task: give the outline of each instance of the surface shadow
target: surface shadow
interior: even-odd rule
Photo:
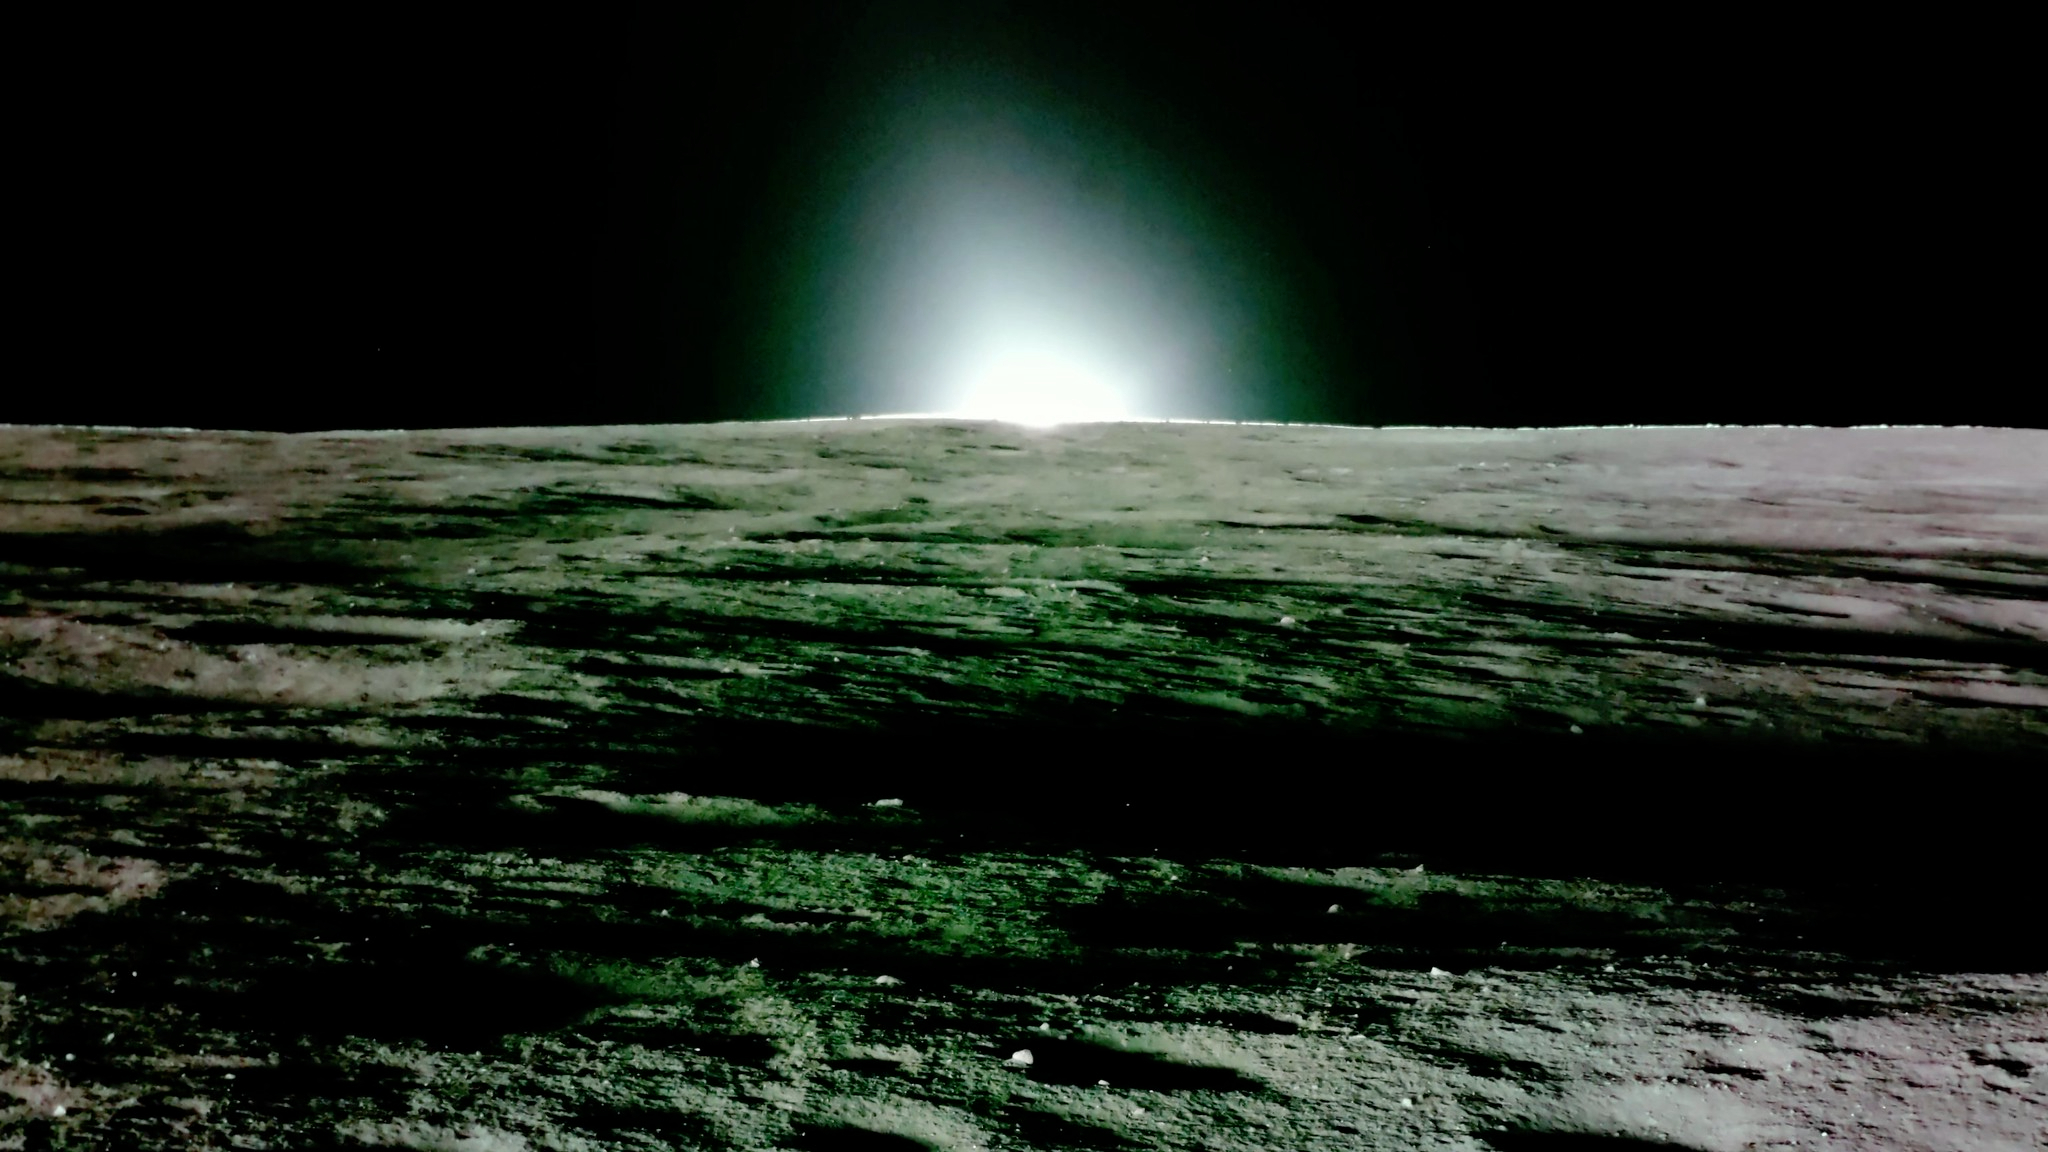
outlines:
[[[536,968],[486,958],[478,950],[506,939],[501,924],[422,913],[345,911],[320,898],[292,894],[276,885],[224,879],[171,885],[163,894],[110,915],[80,917],[64,931],[18,940],[2,972],[25,991],[122,1007],[134,1004],[170,1005],[176,1014],[261,1035],[331,1041],[348,1035],[381,1040],[413,1039],[448,1048],[476,1048],[512,1034],[545,1032],[567,1027],[620,998],[592,985]]]
[[[1510,1130],[1502,1132],[1482,1132],[1477,1134],[1479,1139],[1496,1152],[1694,1152],[1694,1146],[1670,1142],[1654,1141],[1624,1135],[1545,1130]]]
[[[794,1124],[788,1140],[790,1146],[806,1152],[932,1152],[934,1144],[899,1134],[854,1126],[807,1123]]]

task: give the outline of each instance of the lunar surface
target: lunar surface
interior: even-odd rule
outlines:
[[[2048,945],[2042,940],[2042,772],[2048,747],[2048,432],[1933,428],[1430,430],[1128,423],[1050,428],[906,419],[808,423],[286,435],[0,426],[0,1148],[1214,1150],[2034,1149],[2048,1141]]]

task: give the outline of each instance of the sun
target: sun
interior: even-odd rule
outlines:
[[[1118,421],[1132,419],[1130,384],[1105,365],[1091,363],[1086,357],[1044,349],[999,351],[982,359],[965,374],[954,405],[955,415],[1043,428],[1062,424]]]

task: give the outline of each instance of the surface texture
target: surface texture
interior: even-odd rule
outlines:
[[[1380,430],[1221,425],[1095,425],[1040,431],[930,420],[289,436],[0,427],[0,1047],[0,1089],[25,1140],[490,1148],[1600,1148],[2027,1147],[2048,1131],[2048,958],[2020,924],[2038,911],[2037,761],[2048,744],[2048,433],[1979,429]]]

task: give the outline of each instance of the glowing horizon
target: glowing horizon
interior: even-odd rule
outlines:
[[[934,66],[897,77],[862,95],[830,169],[840,174],[837,193],[808,237],[810,277],[790,294],[792,345],[810,349],[800,369],[821,383],[793,385],[807,405],[924,412],[1040,427],[1234,411],[1270,384],[1242,353],[1258,311],[1242,297],[1260,277],[1241,263],[1244,249],[1210,206],[1216,199],[1147,144],[1143,134],[1015,74]]]

